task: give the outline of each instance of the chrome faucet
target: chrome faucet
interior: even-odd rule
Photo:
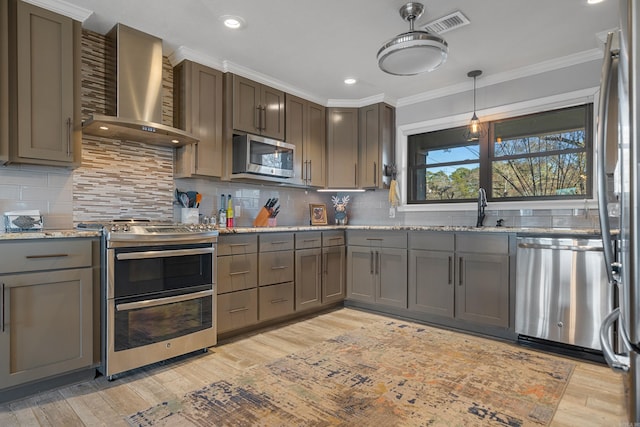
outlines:
[[[487,205],[486,191],[482,188],[479,188],[478,194],[477,221],[476,227],[482,227],[485,216],[485,208]]]

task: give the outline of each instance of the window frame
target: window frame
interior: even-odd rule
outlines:
[[[480,187],[487,189],[487,199],[492,202],[504,204],[516,202],[532,204],[546,201],[555,202],[586,201],[594,198],[594,122],[593,112],[595,107],[593,100],[583,100],[579,103],[545,108],[517,115],[500,117],[483,123],[484,131],[479,140],[479,181]],[[493,197],[493,163],[513,159],[548,157],[572,153],[584,153],[586,157],[586,175],[585,194],[567,195],[554,195],[511,197]],[[555,111],[572,109],[573,108],[585,108],[585,141],[584,148],[563,150],[557,150],[519,155],[495,157],[494,148],[495,124],[510,120],[519,119]],[[407,134],[404,139],[406,159],[404,163],[407,172],[406,197],[406,207],[413,207],[439,205],[454,206],[460,204],[474,202],[476,199],[460,199],[416,200],[415,195],[414,171],[416,166],[427,166],[425,165],[410,165],[409,158],[412,154],[409,147],[410,136],[458,128],[459,126],[446,127]],[[458,161],[453,164],[463,164]]]

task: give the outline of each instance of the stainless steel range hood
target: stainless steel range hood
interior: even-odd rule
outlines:
[[[118,23],[107,35],[108,42],[107,55],[107,66],[112,64],[115,68],[112,73],[107,72],[107,78],[115,74],[115,81],[107,83],[106,115],[95,114],[83,123],[83,134],[114,139],[177,147],[198,142],[197,138],[185,131],[161,124],[162,118],[162,73],[163,65],[162,42],[163,40]]]

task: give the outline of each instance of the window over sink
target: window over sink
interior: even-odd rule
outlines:
[[[449,203],[475,201],[480,187],[485,188],[489,201],[502,201],[584,199],[592,197],[592,176],[593,103],[482,123],[486,130],[478,140],[470,141],[464,138],[466,127],[445,129],[408,136],[408,204]]]

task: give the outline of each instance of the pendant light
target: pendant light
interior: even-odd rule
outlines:
[[[404,20],[409,22],[410,27],[409,32],[400,34],[387,42],[381,47],[377,54],[378,65],[381,70],[392,75],[408,76],[431,71],[437,68],[445,62],[448,52],[448,46],[445,40],[437,34],[433,34],[426,31],[414,30],[414,21],[422,15],[424,7],[421,3],[411,2],[400,8],[399,13]]]
[[[479,140],[480,137],[484,135],[484,130],[477,116],[476,111],[476,78],[482,74],[482,70],[473,70],[469,72],[468,71],[467,76],[473,78],[473,114],[470,122],[464,134],[464,138],[469,141],[474,141]]]

